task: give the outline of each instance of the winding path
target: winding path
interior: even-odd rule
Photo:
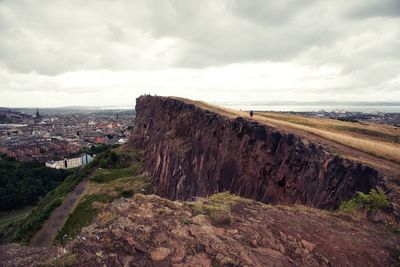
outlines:
[[[69,215],[74,209],[82,197],[85,190],[87,186],[90,174],[82,180],[82,182],[77,185],[74,190],[69,193],[65,198],[60,206],[56,208],[45,222],[42,227],[33,237],[30,242],[30,246],[41,247],[51,247],[54,239],[58,232],[63,226],[67,219]]]

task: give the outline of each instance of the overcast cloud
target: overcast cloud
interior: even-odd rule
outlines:
[[[162,0],[135,1],[131,0],[61,1],[2,0],[0,4],[0,106],[125,105],[133,105],[135,98],[141,94],[176,95],[213,102],[230,101],[291,101],[345,100],[386,101],[400,100],[400,0],[351,0],[346,2],[331,0],[285,0],[275,1],[253,0]]]

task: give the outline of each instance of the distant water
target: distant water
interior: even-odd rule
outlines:
[[[217,103],[218,105],[233,109],[240,110],[246,110],[269,111],[286,111],[303,112],[314,111],[312,112],[321,111],[329,111],[327,112],[336,111],[362,112],[371,113],[381,112],[386,113],[400,113],[400,106],[390,105],[386,106],[380,105],[375,106],[373,105],[320,105],[270,105],[248,104],[239,104],[237,103],[233,104],[221,103]]]

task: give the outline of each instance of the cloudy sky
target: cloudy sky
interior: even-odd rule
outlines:
[[[88,1],[68,0],[64,1],[0,0],[0,106],[19,107],[86,105],[108,105],[131,106],[137,96],[146,93],[161,95],[175,95],[214,102],[231,101],[302,101],[336,100],[389,101],[400,100],[400,0],[394,0],[281,0],[277,1],[249,0],[102,0]]]

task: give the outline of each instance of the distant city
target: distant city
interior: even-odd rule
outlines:
[[[83,148],[101,144],[115,145],[125,143],[130,136],[135,114],[135,110],[98,108],[94,109],[81,107],[71,107],[69,108],[47,108],[43,109],[21,108],[0,108],[0,152],[20,160],[55,161],[78,155]],[[313,111],[318,105],[292,105],[288,102],[286,106],[278,105],[265,106],[261,104],[247,103],[243,104],[231,103],[223,103],[224,106],[245,110],[280,111],[284,107],[283,111],[299,115],[324,118],[329,118],[347,121],[358,122],[365,121],[392,125],[400,128],[400,112],[383,112],[377,111],[365,112],[346,110],[341,106],[329,111],[323,109]],[[367,107],[387,107],[398,109],[397,105],[371,105]],[[365,107],[360,104],[351,107]]]
[[[43,162],[52,160],[54,161],[59,160],[79,154],[82,148],[90,147],[94,145],[105,144],[111,145],[124,143],[129,139],[134,117],[134,112],[126,110],[112,110],[52,109],[14,109],[0,108],[0,153],[6,154],[19,160],[35,160]]]

